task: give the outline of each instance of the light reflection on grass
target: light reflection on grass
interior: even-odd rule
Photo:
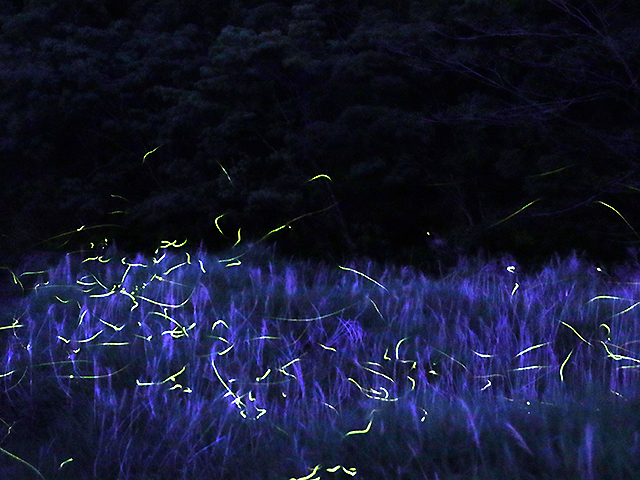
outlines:
[[[200,479],[265,478],[631,478],[639,466],[640,440],[638,425],[638,328],[635,283],[607,284],[598,272],[575,257],[557,261],[535,275],[519,277],[517,266],[507,258],[490,262],[462,261],[457,270],[438,282],[412,269],[365,262],[342,265],[285,262],[263,248],[239,249],[222,258],[165,242],[153,258],[131,257],[112,251],[103,257],[83,258],[68,254],[56,268],[40,273],[36,290],[18,307],[3,316],[2,337],[0,468],[13,478],[40,476],[44,478]]]

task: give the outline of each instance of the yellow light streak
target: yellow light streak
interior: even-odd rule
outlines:
[[[387,288],[375,280],[363,273],[351,268],[345,267],[338,265],[339,268],[343,270],[350,271],[359,275],[363,277],[372,282],[381,288],[388,292]]]

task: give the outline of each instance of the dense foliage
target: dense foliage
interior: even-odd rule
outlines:
[[[438,232],[446,241],[446,252],[510,251],[524,263],[576,248],[599,260],[620,260],[638,240],[640,213],[634,206],[638,188],[640,32],[637,2],[546,0],[541,2],[448,0],[368,2],[366,7],[354,1],[187,1],[1,1],[0,135],[0,247],[5,263],[30,250],[70,249],[107,236],[126,248],[153,249],[160,240],[188,238],[215,251],[233,244],[239,236],[256,240],[289,221],[291,227],[270,235],[286,252],[307,255],[363,255],[423,265],[434,261],[427,232]]]

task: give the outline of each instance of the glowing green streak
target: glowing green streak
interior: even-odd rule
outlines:
[[[533,204],[542,199],[540,198],[531,202],[510,215],[488,227],[489,228],[491,228],[504,222],[508,220],[516,215]]]
[[[339,269],[350,271],[357,274],[362,276],[370,281],[374,283],[383,289],[388,292],[388,290],[383,285],[366,275],[356,270],[338,265]]]
[[[640,236],[635,230],[623,216],[613,207],[601,201],[597,201],[596,203],[599,203],[611,209],[622,218],[624,222],[628,225],[635,234],[637,236],[640,238]]]
[[[539,174],[527,176],[526,178],[532,178],[541,177],[557,173],[573,166],[575,165],[567,165],[569,166],[562,167],[555,170],[550,171]]]
[[[8,455],[14,459],[24,464],[35,472],[36,472],[38,476],[44,480],[46,480],[44,476],[33,466],[24,460],[16,456],[5,450],[0,447],[0,451]]]
[[[299,216],[287,222],[283,225],[271,231],[262,237],[257,243],[261,242],[272,234],[277,232],[285,228],[291,228],[291,224],[299,220],[308,216],[318,214],[330,209],[336,206],[339,203],[337,202],[328,207],[312,212],[307,213]]]
[[[146,160],[146,157],[152,153],[153,153],[159,148],[167,142],[163,143],[154,149],[146,153],[143,157],[143,164]]]

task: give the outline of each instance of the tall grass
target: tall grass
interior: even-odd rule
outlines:
[[[576,256],[556,260],[539,272],[523,277],[511,259],[462,261],[449,276],[436,280],[410,268],[361,261],[341,266],[281,259],[271,250],[253,247],[219,258],[200,250],[192,253],[165,243],[153,258],[128,257],[113,250],[100,259],[67,255],[56,267],[40,273],[37,287],[19,306],[4,310],[0,327],[0,474],[2,478],[173,480],[318,478],[323,479],[498,479],[632,479],[640,472],[638,350],[637,287],[633,281],[612,283]]]

